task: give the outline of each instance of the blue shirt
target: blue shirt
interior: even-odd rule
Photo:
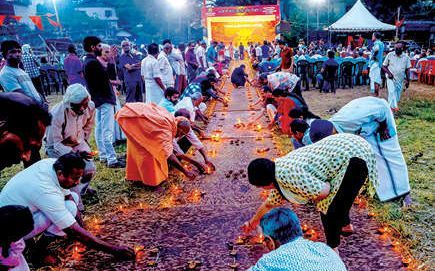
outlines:
[[[393,114],[392,113],[389,104],[384,99],[373,97],[364,97],[353,100],[344,106],[335,114],[330,119],[338,133],[352,133],[366,138],[373,135],[377,136],[377,131],[379,127],[379,123],[386,120],[390,136],[395,136],[397,132]]]
[[[160,106],[166,109],[169,113],[174,114],[176,110],[175,109],[175,105],[170,101],[165,98],[164,98],[160,101],[159,106]]]
[[[11,92],[20,90],[20,92],[27,96],[31,98],[36,102],[42,105],[43,103],[43,99],[37,91],[32,82],[30,76],[26,72],[19,68],[15,68],[8,66],[4,66],[0,72],[0,82],[5,92]]]
[[[313,242],[301,237],[282,245],[277,249],[270,252],[262,256],[256,264],[247,271],[346,271],[347,269],[337,253],[333,251],[330,247],[323,243],[319,242]]]
[[[381,67],[383,62],[384,44],[384,43],[379,40],[376,40],[373,45],[371,53],[372,53],[371,62],[370,60],[370,65],[376,62],[380,65],[378,66]]]
[[[216,49],[212,46],[210,46],[207,51],[206,54],[207,61],[213,63],[216,61],[217,57],[217,53]]]
[[[262,58],[267,58],[269,57],[269,53],[270,47],[267,45],[263,45],[261,46],[262,54]]]
[[[275,71],[280,65],[281,63],[280,59],[274,59],[270,61],[265,61],[258,64],[258,68],[260,72],[260,73],[264,73],[267,72],[267,73]]]

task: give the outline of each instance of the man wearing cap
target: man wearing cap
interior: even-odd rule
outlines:
[[[248,165],[248,181],[253,185],[270,191],[268,198],[260,207],[252,218],[242,226],[242,230],[247,234],[257,228],[262,217],[270,210],[281,205],[286,201],[298,204],[305,204],[311,201],[315,203],[317,208],[320,212],[327,243],[330,247],[336,250],[340,243],[340,234],[345,233],[353,233],[353,228],[350,223],[349,212],[356,197],[368,178],[369,182],[369,192],[374,192],[373,186],[376,186],[377,180],[376,161],[374,152],[368,143],[361,137],[349,134],[338,134],[327,138],[311,145],[293,151],[281,158],[277,158],[275,162],[265,158],[255,159]]]
[[[57,158],[67,153],[74,152],[81,154],[85,159],[86,165],[81,183],[72,189],[70,189],[80,195],[87,193],[85,192],[93,193],[94,191],[88,187],[89,183],[96,172],[96,167],[92,159],[91,149],[89,144],[90,138],[95,122],[95,104],[90,100],[90,96],[85,87],[80,84],[73,84],[68,87],[64,95],[63,101],[54,106],[50,112],[53,116],[52,125],[46,130],[46,152],[49,158]],[[83,206],[80,200],[79,205],[79,209],[83,210]]]

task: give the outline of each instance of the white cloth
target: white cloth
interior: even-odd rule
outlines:
[[[390,52],[385,59],[383,65],[384,66],[388,67],[389,71],[394,75],[394,79],[387,78],[388,100],[391,108],[398,108],[398,104],[400,100],[401,95],[403,86],[403,82],[405,78],[405,70],[411,68],[411,63],[409,57],[403,53],[398,57],[395,52]]]
[[[191,98],[186,96],[187,97],[185,97],[175,105],[175,111],[179,110],[180,109],[185,109],[189,111],[190,115],[190,119],[192,122],[195,121],[196,115],[196,111]]]
[[[176,48],[174,48],[168,58],[171,65],[174,70],[176,75],[186,75],[186,68],[185,63],[180,50]]]
[[[206,52],[205,48],[201,46],[199,46],[196,51],[196,57],[198,64],[204,68],[207,68]],[[201,63],[201,59],[202,57],[202,61]]]
[[[23,239],[21,239],[16,242],[11,243],[9,251],[9,255],[6,259],[2,255],[2,248],[0,245],[0,266],[6,266],[10,268],[9,271],[28,271],[30,270],[28,265],[23,255],[23,252],[25,248],[25,243]]]
[[[256,57],[261,57],[262,55],[262,51],[260,46],[257,46],[255,49]]]
[[[347,269],[337,253],[333,251],[330,247],[323,243],[319,242],[313,242],[301,237],[282,245],[277,249],[270,252],[262,256],[256,264],[247,271],[346,271]]]
[[[160,72],[159,64],[156,58],[153,55],[149,55],[141,61],[141,75],[143,76],[145,83],[145,90],[146,94],[145,103],[152,103],[159,104],[160,100],[164,97],[164,92],[156,82],[154,78],[158,78],[162,79],[162,76]]]
[[[173,70],[168,58],[168,57],[164,51],[161,51],[159,55],[158,56],[157,60],[159,64],[160,74],[161,72],[162,78],[161,76],[162,81],[166,88],[170,87],[174,87],[175,83],[174,77],[173,74]]]
[[[204,147],[204,146],[191,128],[190,130],[184,137],[193,145],[191,146],[197,150],[203,149]],[[173,140],[173,144],[174,152],[180,154],[184,154],[183,150],[182,150],[178,144],[178,142],[182,137],[178,138],[176,138]]]
[[[46,128],[46,151],[55,151],[58,157],[71,152],[82,151],[90,152],[89,140],[95,125],[95,107],[94,102],[90,101],[87,109],[85,110],[83,115],[77,115],[74,111],[69,108],[69,105],[62,102],[54,106],[51,110],[52,120],[51,125]],[[64,141],[69,138],[72,141],[78,142],[76,144],[69,144]]]
[[[386,57],[383,63],[383,66],[386,66],[393,75],[395,79],[399,82],[403,81],[405,78],[405,70],[411,68],[411,63],[409,57],[403,53],[399,56],[397,56],[395,52],[390,52]]]
[[[375,188],[380,201],[387,201],[404,195],[410,192],[409,178],[407,166],[400,147],[398,136],[396,135],[385,141],[380,141],[378,137],[374,135],[365,138],[371,145],[376,155],[378,173],[379,181],[379,185]]]
[[[60,236],[61,237],[67,235],[62,231],[64,230],[52,222],[48,216],[42,211],[36,211],[38,212],[32,213],[33,217],[34,225],[32,232],[25,236],[23,239],[26,240],[33,238],[45,232],[50,235]],[[76,216],[78,211],[77,204],[79,197],[77,193],[71,192],[71,195],[75,201],[69,200],[64,201],[64,204],[67,211],[74,217]]]
[[[406,163],[402,153],[398,139],[396,124],[388,103],[383,99],[372,97],[364,97],[353,100],[340,109],[337,113],[332,116],[330,120],[334,125],[335,129],[340,133],[347,133],[358,134],[368,141],[376,155],[379,184],[376,188],[377,195],[381,201],[387,201],[403,195],[410,191],[408,172]],[[391,138],[385,141],[381,141],[378,133],[379,123],[386,120],[388,130]]]
[[[375,62],[371,65],[369,75],[370,81],[370,85],[371,93],[374,93],[375,91],[375,83],[379,85],[381,85],[382,81],[381,74],[381,67],[380,67],[378,62]]]
[[[388,101],[391,108],[397,109],[398,108],[398,104],[400,100],[403,88],[403,80],[401,80],[401,81],[387,78],[387,79]]]
[[[29,208],[32,214],[40,212],[56,227],[61,230],[69,227],[76,222],[75,217],[66,207],[65,200],[65,195],[72,195],[71,191],[62,188],[59,183],[56,173],[53,167],[56,159],[48,158],[38,162],[20,172],[11,179],[4,187],[0,195],[0,207],[8,205],[21,205]]]

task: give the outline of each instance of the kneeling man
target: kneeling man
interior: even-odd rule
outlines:
[[[135,255],[132,249],[122,246],[118,246],[107,243],[94,236],[82,227],[78,221],[81,221],[77,207],[78,195],[68,189],[76,186],[83,175],[85,163],[79,154],[69,153],[56,159],[44,159],[34,164],[30,167],[20,172],[11,179],[2,190],[0,196],[0,207],[8,205],[21,205],[29,208],[33,216],[34,224],[32,231],[22,239],[27,240],[44,233],[44,237],[51,236],[70,236],[90,247],[110,253],[121,258],[134,259]],[[40,255],[44,255],[46,247],[41,246],[37,246],[36,252]],[[38,241],[39,244],[47,244],[47,242],[43,242],[41,237]]]

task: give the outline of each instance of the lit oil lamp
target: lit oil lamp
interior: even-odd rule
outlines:
[[[213,172],[213,170],[211,166],[209,165],[207,165],[206,168],[206,174],[212,174]]]
[[[303,223],[301,227],[303,232],[306,232],[310,229],[308,225],[304,223],[304,225]]]
[[[397,241],[393,241],[391,244],[392,246],[396,248],[400,246],[400,242],[396,240]]]
[[[142,202],[140,202],[139,205],[139,209],[144,209],[144,206]]]
[[[173,195],[178,195],[182,193],[182,189],[177,185],[173,185],[170,190]]]
[[[306,233],[306,234],[308,238],[312,238],[316,236],[316,231],[313,229],[309,229]]]
[[[367,214],[369,218],[375,217],[377,215],[373,212],[370,212]]]
[[[408,256],[409,257],[403,257],[402,260],[403,265],[406,267],[410,265],[412,261],[412,258]]]
[[[262,130],[262,126],[263,125],[259,124],[257,125],[256,126],[256,131],[261,131]]]
[[[80,250],[78,246],[79,245],[74,245],[72,253],[72,258],[75,260],[80,260],[81,258]]]
[[[125,210],[124,206],[121,204],[120,204],[118,208],[120,212],[124,212]]]
[[[134,251],[136,255],[140,252],[144,250],[144,246],[140,245],[138,245],[134,247]]]
[[[215,158],[217,156],[217,152],[216,149],[212,149],[208,151],[208,155],[212,158]]]
[[[382,227],[378,229],[378,233],[383,234],[385,234],[389,232],[390,230],[387,226],[383,226],[385,227]]]
[[[263,234],[259,234],[256,239],[258,239],[255,241],[259,244],[263,244],[264,240],[264,235]]]
[[[91,157],[92,155],[93,157],[98,155],[99,154],[98,150],[93,150],[95,151],[91,151],[90,153]]]
[[[211,136],[212,141],[217,142],[219,142],[221,139],[221,135],[218,133],[214,134]]]
[[[256,148],[256,152],[259,154],[263,154],[269,151],[271,149],[269,148]]]
[[[235,244],[240,245],[244,244],[244,240],[243,240],[242,236],[238,236],[235,241]]]

